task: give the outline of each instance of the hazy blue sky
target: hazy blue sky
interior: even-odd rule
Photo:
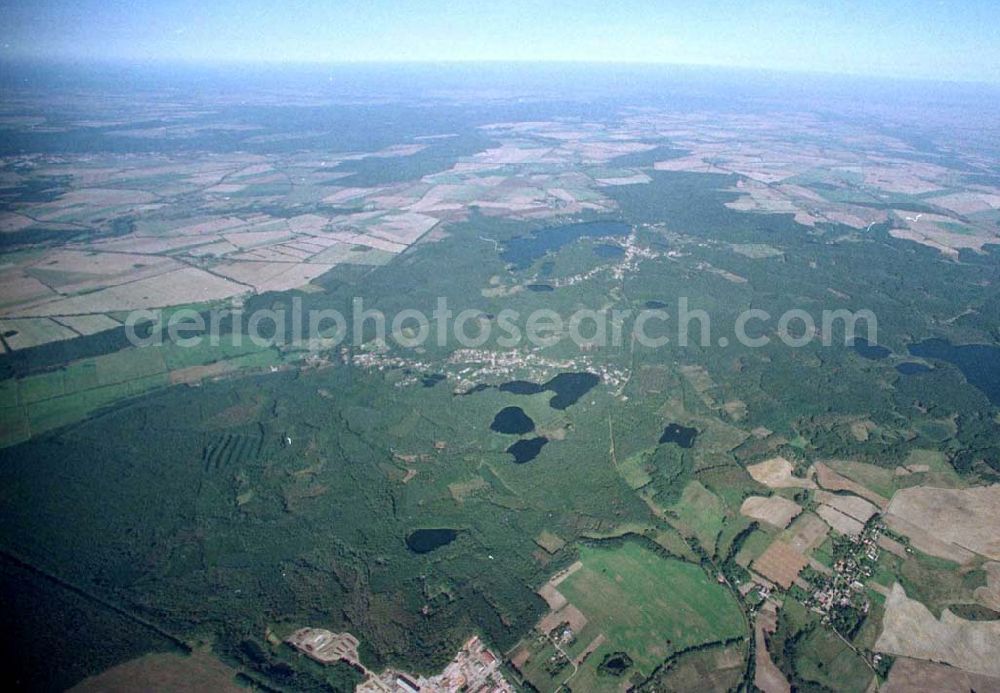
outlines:
[[[397,61],[552,60],[645,62],[717,65],[1000,82],[1000,2],[996,0],[794,0],[729,2],[610,0],[502,0],[495,2],[433,2],[421,0],[327,0],[0,0],[0,46],[5,57],[97,58],[202,61]]]

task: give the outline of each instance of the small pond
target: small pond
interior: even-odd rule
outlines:
[[[406,537],[405,541],[408,548],[413,552],[419,554],[427,553],[450,543],[456,539],[458,535],[458,530],[447,528],[433,528],[429,529],[419,529],[412,532]]]

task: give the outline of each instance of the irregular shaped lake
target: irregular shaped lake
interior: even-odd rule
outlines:
[[[507,448],[506,452],[512,455],[516,464],[522,464],[530,461],[537,457],[541,450],[548,441],[546,437],[537,437],[529,439],[522,439]]]
[[[456,539],[458,535],[458,530],[447,528],[434,528],[430,529],[419,529],[412,532],[406,537],[405,542],[408,548],[415,553],[420,554],[427,553],[450,543]]]
[[[490,427],[490,429],[496,432],[507,434],[521,435],[533,431],[535,427],[534,421],[519,407],[512,406],[503,409],[497,413]]]
[[[513,269],[524,269],[531,266],[534,261],[551,251],[556,250],[582,237],[627,236],[631,229],[630,225],[617,221],[592,221],[540,229],[527,236],[518,237],[508,241],[500,255],[503,260],[513,265]]]
[[[861,357],[871,360],[880,360],[886,358],[890,355],[891,351],[887,348],[877,345],[870,344],[866,339],[856,337],[853,341],[853,348]]]
[[[562,373],[558,375],[541,385],[530,381],[518,380],[508,382],[501,385],[499,389],[504,392],[521,395],[532,395],[547,391],[555,392],[555,396],[550,401],[550,406],[555,409],[563,410],[574,404],[584,395],[600,382],[600,377],[595,374],[586,372],[577,373]]]
[[[984,344],[953,345],[948,340],[935,338],[911,345],[908,349],[911,354],[918,357],[942,360],[952,364],[960,370],[967,381],[986,395],[994,405],[1000,405],[1000,347]]]
[[[663,432],[659,440],[659,444],[670,443],[676,444],[682,448],[691,448],[698,433],[697,429],[690,427],[686,427],[675,423],[671,423],[665,427]]]

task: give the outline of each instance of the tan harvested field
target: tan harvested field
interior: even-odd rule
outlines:
[[[805,512],[798,517],[782,536],[794,549],[803,553],[809,552],[822,544],[825,540],[830,529],[828,525],[816,515],[810,512]]]
[[[780,456],[746,467],[747,471],[755,480],[764,485],[773,488],[816,488],[815,484],[811,479],[793,476],[793,466],[791,462]]]
[[[903,657],[897,657],[886,681],[879,689],[884,693],[1000,693],[1000,679],[966,672],[949,665]]]
[[[239,693],[247,690],[235,682],[236,671],[208,654],[197,653],[187,656],[171,653],[148,654],[119,665],[84,680],[69,690],[75,693],[135,693],[155,691],[161,693],[186,693],[190,691],[211,691],[215,693]]]
[[[942,542],[955,545],[994,560],[1000,560],[1000,484],[962,489],[946,489],[926,487],[907,488],[896,492],[889,507],[887,519],[891,527],[896,519],[924,529],[928,535]]]
[[[631,175],[617,177],[599,178],[595,179],[599,185],[613,186],[647,184],[651,182],[651,178],[647,175],[643,173],[635,173]]]
[[[879,536],[878,543],[879,547],[901,558],[906,558],[907,554],[905,546],[899,542],[883,534]]]
[[[438,219],[427,215],[412,213],[405,213],[396,215],[388,215],[380,219],[367,229],[367,235],[371,235],[403,245],[411,245],[438,224]]]
[[[548,582],[551,586],[556,587],[567,578],[582,568],[584,564],[580,561],[575,561],[573,564],[555,574]]]
[[[864,486],[838,473],[822,462],[817,462],[814,466],[815,476],[820,487],[832,491],[847,491],[870,501],[883,510],[889,505],[887,499]]]
[[[799,572],[808,564],[808,558],[802,553],[786,542],[779,539],[772,542],[770,546],[756,559],[751,564],[753,569],[769,580],[781,586],[787,590],[797,577]]]
[[[184,267],[177,261],[167,257],[121,253],[100,253],[69,250],[59,250],[47,253],[38,261],[27,267],[25,271],[61,293],[70,294],[148,278]]]
[[[816,501],[830,506],[862,523],[866,522],[873,516],[879,512],[879,508],[870,502],[857,496],[832,493],[818,489],[814,495]]]
[[[0,320],[0,330],[7,345],[13,351],[73,338],[77,336],[72,330],[48,318],[33,318],[19,319],[17,318]]]
[[[15,306],[35,303],[59,295],[36,278],[24,273],[21,267],[7,267],[0,270],[0,307]]]
[[[980,604],[996,611],[1000,611],[1000,562],[988,562],[983,565],[986,576],[987,584],[976,588],[974,595],[976,599]]]
[[[562,538],[547,530],[543,530],[535,539],[535,543],[548,552],[552,554],[556,553],[564,547],[566,543]]]
[[[334,264],[322,264],[279,262],[225,262],[215,266],[214,271],[241,284],[248,285],[258,292],[287,290],[303,286],[333,268]]]
[[[1000,195],[995,194],[972,192],[962,192],[928,198],[933,204],[963,215],[989,211],[995,209],[1000,209]]]
[[[50,301],[38,306],[11,311],[13,315],[29,314],[43,316],[57,316],[113,312],[205,302],[231,297],[247,292],[249,287],[237,284],[194,267],[184,267],[152,277],[81,295]]]
[[[542,618],[537,627],[540,632],[547,634],[560,625],[567,622],[574,632],[580,632],[587,623],[587,618],[579,609],[572,604],[567,603],[557,611],[553,611]]]
[[[771,497],[752,496],[745,499],[740,508],[740,513],[753,519],[759,520],[780,528],[785,528],[803,510],[800,506],[792,501],[776,495]]]
[[[898,533],[906,536],[910,541],[912,547],[924,553],[961,564],[972,562],[975,558],[975,553],[956,544],[940,539],[925,527],[903,519],[890,513],[885,515],[885,520],[888,527]]]
[[[222,237],[213,234],[195,237],[189,236],[170,236],[166,237],[142,236],[135,234],[130,234],[117,240],[98,242],[91,245],[96,249],[103,251],[124,252],[140,254],[153,254],[198,247],[218,243]]]
[[[292,239],[294,236],[290,231],[284,230],[273,230],[269,231],[254,231],[227,233],[221,235],[225,240],[241,249],[247,249],[278,244]]]
[[[841,534],[851,536],[858,536],[861,532],[863,528],[863,523],[841,512],[835,508],[821,503],[816,510],[817,514],[835,530]]]
[[[771,634],[775,632],[777,625],[776,605],[771,601],[766,601],[759,611],[754,624],[755,648],[755,671],[754,684],[765,693],[790,693],[790,686],[787,680],[772,660],[766,646],[766,634]]]
[[[546,602],[551,611],[557,611],[567,604],[567,599],[554,587],[550,583],[545,583],[537,592]]]
[[[0,319],[0,332],[11,350],[18,350],[52,342],[74,338],[78,335],[70,329],[48,318],[34,318],[30,319]]]
[[[99,314],[91,315],[69,316],[57,318],[57,322],[62,324],[82,335],[89,335],[115,328],[121,325],[117,321],[105,315]]]
[[[971,621],[958,618],[945,608],[939,621],[922,603],[907,597],[902,587],[897,583],[893,587],[884,607],[883,630],[875,646],[875,650],[899,656],[945,663],[972,673],[1000,678],[1000,621]]]

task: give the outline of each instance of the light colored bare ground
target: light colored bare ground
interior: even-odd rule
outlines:
[[[766,646],[765,633],[773,633],[776,629],[777,620],[776,607],[773,602],[767,601],[762,607],[756,618],[754,629],[755,637],[755,672],[754,685],[767,693],[790,693],[790,685],[781,672],[771,659]]]
[[[545,583],[538,591],[538,594],[546,601],[551,611],[556,611],[562,608],[567,602],[565,596],[549,583]]]
[[[518,650],[510,660],[512,665],[519,671],[521,671],[528,660],[530,655],[530,651],[527,647],[523,647]]]
[[[880,510],[875,505],[859,497],[832,493],[818,489],[815,494],[816,501],[830,506],[862,523],[866,522]]]
[[[174,233],[178,235],[191,236],[193,235],[198,236],[206,234],[216,234],[221,231],[234,229],[244,225],[248,222],[242,218],[234,217],[220,217],[211,219],[174,230]]]
[[[970,621],[958,618],[945,608],[939,621],[922,603],[907,597],[903,588],[896,582],[885,604],[883,630],[875,646],[875,650],[895,655],[946,663],[972,673],[1000,678],[1000,621]]]
[[[833,529],[842,534],[851,536],[855,536],[859,535],[863,528],[863,524],[855,519],[828,505],[820,504],[816,510],[820,517],[830,525]]]
[[[260,231],[234,232],[224,234],[224,238],[229,242],[242,249],[247,249],[278,244],[293,238],[293,234],[289,230],[279,229],[280,230]]]
[[[74,338],[78,335],[68,328],[48,318],[35,318],[31,319],[8,319],[0,320],[0,330],[11,350],[17,350],[37,346],[42,344]]]
[[[975,557],[974,553],[962,547],[950,542],[944,541],[935,536],[926,528],[903,519],[890,513],[884,516],[887,526],[896,532],[909,538],[911,545],[920,551],[927,554],[962,564],[972,561]]]
[[[974,595],[976,599],[980,604],[996,611],[1000,611],[1000,562],[987,562],[982,566],[986,574],[987,585],[976,588]]]
[[[541,619],[538,625],[538,629],[543,633],[547,634],[558,626],[563,623],[569,623],[570,628],[575,632],[580,632],[587,623],[587,618],[579,609],[572,604],[565,604],[563,607],[556,611],[551,612]]]
[[[847,491],[867,499],[883,510],[888,506],[888,500],[864,486],[853,481],[838,473],[822,462],[817,462],[814,466],[815,476],[820,487],[833,491]]]
[[[331,269],[334,264],[271,262],[223,262],[212,269],[216,273],[253,287],[257,292],[286,290],[299,287],[320,276]]]
[[[77,296],[51,301],[42,305],[16,309],[13,313],[55,316],[101,313],[141,309],[211,301],[246,293],[248,288],[193,267],[186,267],[153,277]]]
[[[768,579],[780,585],[786,589],[793,583],[798,574],[808,563],[807,557],[790,545],[780,540],[775,540],[752,564],[752,568]]]
[[[28,217],[10,212],[0,212],[0,233],[14,232],[31,226],[37,222]]]
[[[169,378],[171,384],[189,384],[198,383],[205,379],[220,376],[239,368],[238,364],[228,360],[221,360],[210,364],[186,367],[170,371]]]
[[[581,561],[577,561],[555,574],[548,582],[554,587],[558,586],[563,581],[583,567],[583,563]]]
[[[898,518],[922,528],[931,536],[941,541],[959,546],[994,560],[1000,560],[1000,484],[989,486],[973,487],[965,489],[947,489],[927,487],[915,487],[896,491],[888,510],[888,518]]]
[[[69,316],[55,318],[58,322],[63,324],[82,335],[89,335],[115,328],[121,324],[106,315],[98,314],[93,315]]]
[[[24,274],[21,267],[9,267],[0,270],[0,306],[13,306],[41,302],[57,295],[54,291],[34,277]]]
[[[969,673],[947,665],[904,657],[900,657],[895,660],[885,684],[879,689],[885,693],[988,693],[1000,691],[1000,679]]]
[[[141,236],[133,233],[113,240],[91,244],[84,247],[92,247],[99,250],[143,254],[159,253],[191,247],[192,248],[219,242],[220,237],[213,234],[197,236],[169,236],[165,237],[149,236]]]
[[[802,512],[802,508],[797,504],[780,496],[765,497],[761,496],[752,496],[745,499],[740,508],[740,513],[748,517],[765,522],[780,528],[785,528],[795,516]]]
[[[142,656],[111,668],[99,674],[85,679],[69,690],[75,693],[138,693],[142,691],[155,691],[162,693],[197,691],[211,691],[221,693],[239,693],[245,689],[235,683],[234,678],[237,672],[208,654],[197,653],[187,656],[174,653],[159,653]]]
[[[1000,208],[1000,195],[993,195],[985,193],[961,192],[942,196],[930,198],[929,201],[934,205],[945,208],[963,215],[987,211]]]
[[[181,267],[177,261],[169,258],[137,254],[66,250],[49,251],[26,270],[54,289],[67,293],[102,287],[152,276]]]
[[[748,410],[745,402],[741,400],[732,400],[724,403],[723,407],[727,414],[735,421],[741,421],[746,415]]]
[[[602,178],[595,179],[599,185],[615,186],[641,184],[646,184],[651,182],[651,178],[647,175],[641,172],[626,176]]]
[[[816,515],[810,512],[802,513],[782,536],[792,547],[801,552],[805,553],[821,545],[825,540],[830,528],[825,522]]]
[[[879,536],[878,543],[879,547],[899,557],[904,558],[907,556],[905,546],[883,534]]]
[[[747,472],[758,482],[772,488],[816,488],[815,483],[810,479],[792,476],[793,464],[783,457],[779,456],[747,467]]]

